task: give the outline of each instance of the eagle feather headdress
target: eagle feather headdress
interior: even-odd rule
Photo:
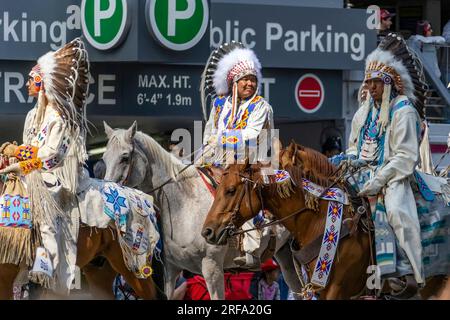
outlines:
[[[87,129],[86,118],[86,103],[89,87],[89,76],[90,72],[88,55],[83,42],[80,38],[76,38],[57,51],[50,51],[38,59],[37,64],[32,70],[39,73],[42,78],[44,85],[44,91],[47,98],[55,102],[55,106],[59,113],[67,120],[72,128]]]
[[[365,81],[372,79],[381,79],[384,83],[384,89],[381,109],[380,124],[384,126],[388,123],[389,102],[392,86],[401,95],[405,95],[416,109],[423,120],[425,117],[424,105],[425,101],[425,94],[428,88],[423,70],[422,64],[413,51],[409,49],[405,41],[401,35],[394,33],[389,33],[388,35],[371,54],[369,54],[366,60]]]

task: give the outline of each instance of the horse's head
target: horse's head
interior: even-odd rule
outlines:
[[[221,245],[225,245],[230,234],[238,228],[242,226],[244,222],[257,215],[262,208],[259,190],[260,172],[260,165],[249,165],[248,161],[244,164],[234,164],[229,166],[223,174],[221,182],[217,190],[216,196],[205,220],[202,231],[202,235],[208,243]]]
[[[106,167],[105,180],[116,182],[132,187],[139,186],[145,179],[148,162],[135,137],[137,128],[136,120],[129,129],[112,129],[105,121],[104,124],[105,130],[108,140],[106,150],[103,155],[103,160]]]

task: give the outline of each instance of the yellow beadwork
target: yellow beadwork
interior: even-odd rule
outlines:
[[[141,268],[140,273],[140,275],[146,278],[150,277],[153,273],[153,269],[149,265],[145,265]],[[148,272],[144,272],[145,268],[146,269],[150,270]]]
[[[23,145],[19,146],[18,146],[16,150],[14,155],[17,159],[22,160],[26,160],[33,159],[37,157],[38,148],[34,146],[30,146]]]
[[[20,169],[22,174],[25,175],[26,175],[33,171],[34,170],[43,168],[42,167],[42,162],[40,158],[34,158],[36,159],[32,159],[24,161],[19,162]]]

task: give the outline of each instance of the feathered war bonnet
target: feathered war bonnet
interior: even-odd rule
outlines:
[[[216,96],[232,94],[232,117],[229,118],[231,124],[236,113],[237,89],[237,81],[242,78],[249,75],[254,75],[257,79],[257,83],[258,87],[256,91],[255,96],[260,90],[262,80],[261,65],[254,51],[245,47],[242,43],[233,41],[230,43],[226,43],[222,45],[217,49],[212,52],[203,71],[200,90],[204,117],[206,121],[207,116],[206,107],[207,99],[210,95],[213,100]]]
[[[88,95],[89,85],[89,76],[90,76],[88,55],[83,42],[80,38],[76,38],[61,48],[56,51],[50,51],[38,59],[37,64],[31,71],[30,75],[35,83],[40,88],[38,100],[38,115],[43,106],[42,105],[45,100],[44,95],[54,106],[70,127],[73,130],[80,131],[87,128],[86,117],[86,100]],[[38,84],[37,80],[43,81]]]
[[[405,95],[415,107],[422,119],[424,119],[424,106],[425,94],[427,87],[422,65],[420,61],[411,49],[409,49],[403,37],[395,33],[389,33],[388,35],[370,55],[366,58],[365,77],[364,82],[373,79],[381,79],[384,84],[384,89],[382,99],[379,125],[383,132],[389,120],[389,111],[392,88],[392,85],[400,95]]]

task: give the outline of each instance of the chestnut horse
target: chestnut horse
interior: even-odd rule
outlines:
[[[123,259],[122,250],[115,234],[116,230],[112,228],[101,229],[84,225],[81,225],[79,232],[77,247],[77,259],[76,264],[84,271],[94,297],[100,298],[109,298],[102,287],[104,283],[111,285],[113,279],[117,273],[122,274],[129,285],[134,289],[138,296],[147,299],[156,299],[157,292],[152,278],[142,279],[136,278],[134,274],[127,269]],[[0,300],[12,299],[13,295],[13,284],[19,272],[19,266],[11,264],[0,264]],[[109,271],[109,266],[100,275],[101,269],[91,268],[88,264],[97,256],[104,256],[115,271],[114,272]],[[112,298],[112,287],[108,287],[110,292]],[[100,297],[94,293],[104,294]]]
[[[259,164],[250,165],[247,163],[231,165],[224,174],[215,199],[203,226],[202,234],[208,242],[218,244],[226,244],[229,234],[241,226],[244,222],[257,215],[262,208],[269,210],[278,219],[288,218],[281,222],[291,233],[300,246],[304,247],[323,235],[326,221],[328,201],[318,198],[318,212],[307,205],[303,188],[299,188],[291,185],[288,195],[279,193],[275,184],[264,184],[261,170],[263,166]],[[368,275],[367,270],[371,262],[371,246],[369,234],[361,229],[353,225],[353,212],[347,204],[343,210],[343,216],[342,221],[350,221],[350,234],[340,240],[326,288],[319,288],[320,299],[348,299],[361,295],[364,291]],[[281,146],[275,149],[282,168],[290,173],[292,180],[301,187],[302,177],[323,186],[330,187],[334,182],[332,177],[336,168],[329,163],[327,158],[316,151],[292,143],[287,149],[281,150]],[[317,256],[306,267],[310,280],[316,264]],[[435,281],[434,285],[439,286],[441,281]],[[434,289],[427,294],[433,293]]]
[[[224,244],[229,230],[229,226],[241,227],[244,222],[256,215],[263,207],[271,212],[276,218],[281,219],[296,211],[304,209],[302,213],[282,222],[285,227],[290,231],[300,246],[305,246],[322,234],[325,226],[328,201],[319,200],[320,214],[311,209],[306,208],[305,199],[302,188],[297,188],[291,192],[289,198],[284,198],[271,188],[264,185],[260,170],[262,165],[239,164],[230,166],[224,174],[214,202],[204,223],[202,235],[210,242]],[[366,270],[369,264],[370,256],[370,247],[369,238],[367,234],[358,230],[351,236],[341,240],[335,259],[334,266],[327,285],[320,293],[320,299],[348,299],[359,294],[365,288]],[[324,158],[320,172],[332,173],[333,167]],[[347,205],[344,210],[343,219],[351,217]],[[314,270],[316,258],[309,265],[309,270]],[[232,214],[234,208],[239,208],[235,215]],[[312,272],[308,271],[311,278]]]

